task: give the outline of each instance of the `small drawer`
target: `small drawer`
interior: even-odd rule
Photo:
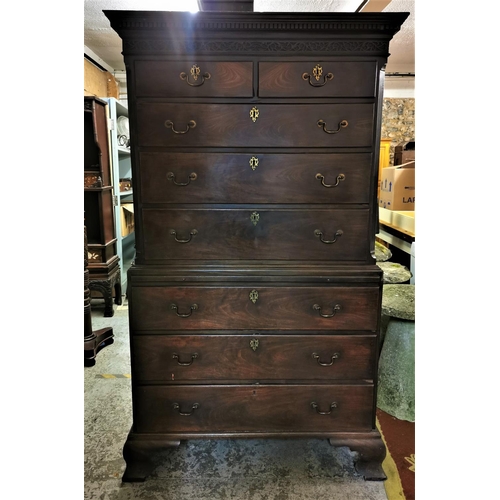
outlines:
[[[373,147],[374,107],[373,103],[327,104],[232,104],[154,103],[140,100],[137,104],[138,147],[243,147],[247,148],[262,147]]]
[[[372,97],[376,95],[376,62],[358,62],[305,61],[301,62],[259,62],[259,97]]]
[[[208,330],[281,330],[356,331],[375,332],[377,327],[379,299],[379,286],[329,286],[321,287],[257,286],[253,287],[153,286],[141,286],[131,285],[129,292],[132,334],[151,331]]]
[[[257,149],[249,154],[140,152],[141,196],[143,203],[274,203],[308,203],[313,204],[336,203],[368,203],[370,198],[371,165],[372,155],[368,153],[304,154],[266,154]]]
[[[135,62],[135,93],[137,97],[253,97],[253,83],[252,79],[253,67],[253,62],[184,61],[164,61],[140,60]]]
[[[373,385],[290,385],[284,386],[270,385],[228,386],[184,386],[136,386],[134,393],[134,405],[141,410],[134,413],[134,424],[136,432],[155,433],[184,432],[285,432],[310,432],[369,431],[372,425]]]
[[[232,209],[228,208],[208,209],[159,209],[147,208],[142,211],[144,247],[143,259],[158,262],[176,259],[217,260],[293,260],[355,262],[365,262],[370,258],[369,225],[369,209],[262,209],[257,206],[253,209]]]
[[[234,381],[325,380],[373,380],[376,348],[376,336],[266,335],[205,335],[142,335],[133,336],[131,340],[134,354],[134,379],[140,382],[218,381]]]

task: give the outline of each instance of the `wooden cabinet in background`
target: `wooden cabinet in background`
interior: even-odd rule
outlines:
[[[113,198],[113,189],[111,183],[110,154],[106,106],[106,102],[96,97],[84,96],[84,217],[87,234],[89,282],[89,290],[101,293],[105,301],[104,316],[110,317],[114,315],[113,302],[113,290],[115,294],[114,302],[121,305],[121,279],[119,261],[116,248],[116,243]]]

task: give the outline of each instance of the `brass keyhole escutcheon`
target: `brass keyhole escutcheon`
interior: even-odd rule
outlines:
[[[256,351],[259,345],[259,340],[255,339],[251,339],[253,340],[250,340],[250,346],[254,352]]]
[[[253,212],[250,217],[251,220],[254,226],[256,226],[260,218],[260,217],[259,213],[255,212]]]
[[[252,290],[249,295],[250,300],[255,304],[258,299],[259,295],[257,291],[258,290]]]
[[[254,106],[250,111],[250,116],[253,122],[257,122],[256,121],[259,116],[259,110]]]
[[[313,68],[313,75],[315,78],[318,82],[323,72],[323,68],[318,64]]]
[[[253,155],[249,161],[249,164],[253,171],[254,169],[254,172],[259,164],[259,159],[254,156]]]
[[[195,63],[190,70],[190,73],[193,78],[195,81],[197,80],[199,76],[201,71],[199,67]]]

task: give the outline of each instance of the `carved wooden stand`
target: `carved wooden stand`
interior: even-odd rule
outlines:
[[[89,272],[87,268],[88,264],[88,250],[86,229],[84,225],[84,366],[91,366],[95,365],[95,358],[98,352],[103,348],[113,343],[113,331],[110,327],[101,329],[96,331],[92,331],[92,325],[90,301],[89,276]]]
[[[111,317],[114,315],[113,300],[112,292],[115,291],[115,297],[114,302],[117,306],[122,304],[121,273],[117,258],[115,269],[111,271],[109,275],[104,275],[101,277],[92,277],[89,281],[89,289],[97,291],[101,293],[105,302],[104,317]]]

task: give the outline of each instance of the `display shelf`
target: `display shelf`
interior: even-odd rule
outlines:
[[[115,223],[117,239],[117,252],[120,259],[122,289],[126,291],[127,276],[127,272],[133,260],[135,252],[135,235],[132,233],[124,237],[122,236],[122,227],[121,207],[123,202],[129,203],[133,201],[133,194],[132,190],[126,191],[120,191],[120,179],[127,179],[132,177],[131,162],[131,153],[130,148],[119,145],[117,131],[117,121],[120,116],[124,116],[128,117],[128,110],[127,106],[115,98],[103,98],[108,104],[108,118],[110,133],[110,141],[112,176],[112,184],[114,192],[115,216]]]
[[[415,241],[416,237],[415,230],[415,211],[396,211],[385,209],[379,206],[379,231],[376,235],[380,240],[388,244],[392,252],[400,251],[400,263],[408,267],[409,265],[412,276],[410,283],[415,285]]]
[[[385,225],[392,227],[405,234],[412,237],[415,237],[415,211],[395,211],[379,207],[379,222]]]

